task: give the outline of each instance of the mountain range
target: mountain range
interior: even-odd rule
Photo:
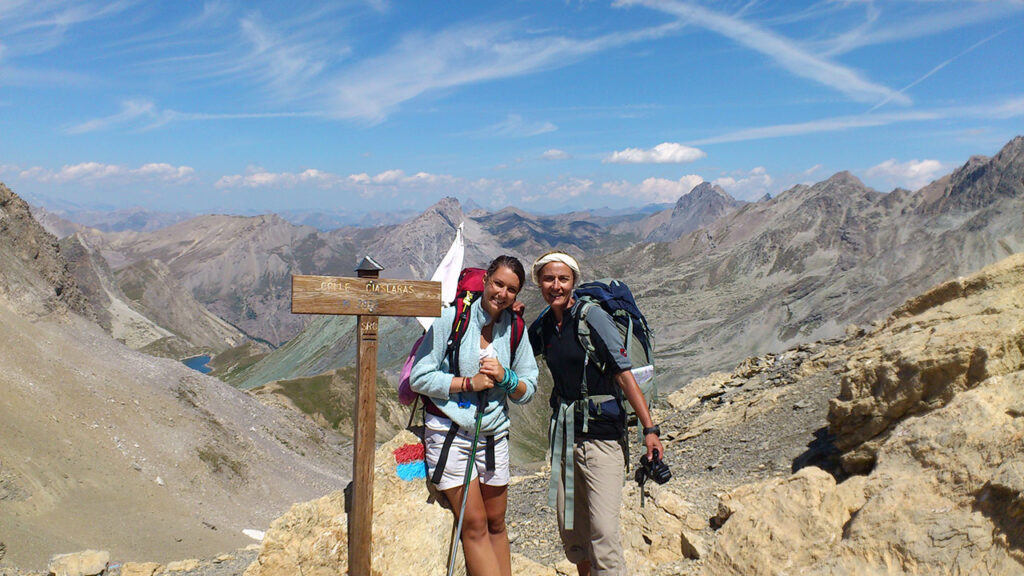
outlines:
[[[122,276],[142,262],[161,263],[197,303],[249,338],[277,349],[264,356],[265,349],[224,376],[234,385],[249,389],[270,383],[317,376],[354,363],[354,321],[345,317],[304,318],[290,313],[290,274],[352,275],[354,264],[368,254],[384,265],[386,278],[427,278],[462,224],[467,244],[466,265],[484,266],[496,254],[509,253],[526,262],[554,246],[579,255],[586,277],[617,277],[628,281],[656,332],[659,385],[665,392],[677,389],[693,378],[729,367],[748,356],[781,351],[798,344],[841,335],[848,324],[869,324],[911,295],[950,278],[966,274],[1024,248],[1024,192],[1024,139],[1017,137],[992,158],[973,157],[962,167],[917,191],[898,189],[886,194],[870,189],[846,171],[813,185],[801,185],[755,203],[736,202],[721,188],[705,182],[663,209],[611,216],[585,212],[537,216],[512,207],[491,214],[474,206],[468,214],[456,199],[446,198],[416,217],[394,225],[325,231],[289,223],[280,217],[203,216],[152,231],[105,232],[78,227],[76,234]],[[380,367],[392,379],[420,328],[409,321],[385,318],[381,324]],[[521,294],[529,318],[544,307],[536,288],[530,282]],[[168,296],[150,305],[156,310],[188,299]],[[239,341],[223,333],[216,342]]]
[[[422,214],[397,224],[323,231],[275,216],[201,216],[151,230],[101,231],[39,212],[43,223],[63,239],[46,232],[20,197],[0,185],[0,438],[0,521],[8,559],[35,564],[52,550],[96,545],[160,560],[225,550],[245,543],[241,529],[263,526],[291,503],[344,487],[350,466],[345,417],[352,387],[352,319],[290,314],[290,275],[300,273],[350,275],[357,261],[368,254],[384,264],[386,278],[427,278],[462,224],[467,242],[466,265],[484,265],[497,254],[510,253],[527,262],[553,246],[579,255],[586,278],[612,276],[627,280],[656,332],[659,386],[666,392],[681,389],[698,376],[733,367],[744,359],[847,333],[849,325],[874,323],[912,296],[1024,249],[1024,138],[1017,137],[992,158],[975,157],[950,174],[916,191],[876,192],[847,172],[752,203],[738,203],[711,185],[703,185],[661,210],[609,216],[588,212],[538,216],[513,208],[491,213],[446,198]],[[406,320],[381,321],[380,368],[391,379],[420,329]],[[539,400],[517,415],[519,461],[530,461],[542,440],[545,403]],[[229,384],[186,368],[177,359],[203,351],[231,364]],[[401,426],[391,390],[381,384],[381,426]],[[529,283],[522,294],[529,319],[543,307],[537,289]]]

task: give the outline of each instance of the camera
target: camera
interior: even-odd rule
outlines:
[[[670,480],[672,475],[668,466],[660,457],[658,450],[653,450],[653,460],[649,460],[646,454],[641,457],[639,466],[636,472],[636,480],[641,487],[645,484],[647,477],[659,484],[664,484]]]

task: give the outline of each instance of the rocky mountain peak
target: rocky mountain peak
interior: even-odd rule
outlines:
[[[941,191],[930,189],[921,211],[926,214],[934,214],[948,212],[971,211],[987,207],[1003,198],[1024,197],[1024,137],[1018,136],[1003,147],[997,155],[991,158],[980,156],[973,156],[945,181]]]
[[[866,187],[861,180],[848,171],[842,171],[835,174],[825,181],[825,184],[833,186],[854,186],[866,188]]]
[[[688,214],[699,208],[709,208],[713,209],[717,206],[734,205],[738,202],[733,198],[722,188],[714,184],[705,181],[693,188],[689,193],[685,194],[678,199],[673,209],[673,217],[683,214]]]
[[[664,242],[673,241],[697,229],[708,225],[745,203],[733,199],[723,188],[708,182],[703,182],[687,193],[680,197],[672,209],[655,215],[653,219],[657,224],[646,236],[645,240],[651,242]]]
[[[463,209],[458,199],[453,197],[444,197],[425,211],[425,213],[436,213],[446,220],[453,223],[456,228],[463,218]]]

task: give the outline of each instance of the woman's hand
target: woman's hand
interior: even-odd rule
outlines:
[[[489,387],[493,387],[496,383],[504,381],[505,375],[505,369],[496,358],[484,358],[480,364],[480,374],[486,376],[492,381]]]
[[[647,457],[649,461],[654,461],[654,451],[657,450],[660,459],[664,459],[665,451],[663,445],[658,436],[654,434],[649,434],[644,436],[644,443],[647,450]]]

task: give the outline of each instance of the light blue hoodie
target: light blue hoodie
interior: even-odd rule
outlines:
[[[444,354],[455,316],[455,307],[442,309],[442,315],[433,322],[417,352],[410,378],[410,386],[413,391],[430,397],[440,409],[462,428],[472,432],[481,395],[486,403],[481,424],[481,434],[501,436],[507,433],[510,423],[508,416],[507,394],[499,387],[480,392],[449,394],[453,373]],[[519,344],[515,360],[509,362],[511,341],[512,313],[506,310],[495,324],[493,331],[493,346],[503,367],[511,367],[526,388],[525,394],[513,403],[524,404],[535,394],[538,370],[529,340],[525,333]],[[478,298],[471,305],[469,323],[460,343],[459,358],[460,376],[472,376],[479,372],[480,332],[491,319],[481,304],[483,298]],[[464,407],[459,406],[460,399],[464,401]]]

